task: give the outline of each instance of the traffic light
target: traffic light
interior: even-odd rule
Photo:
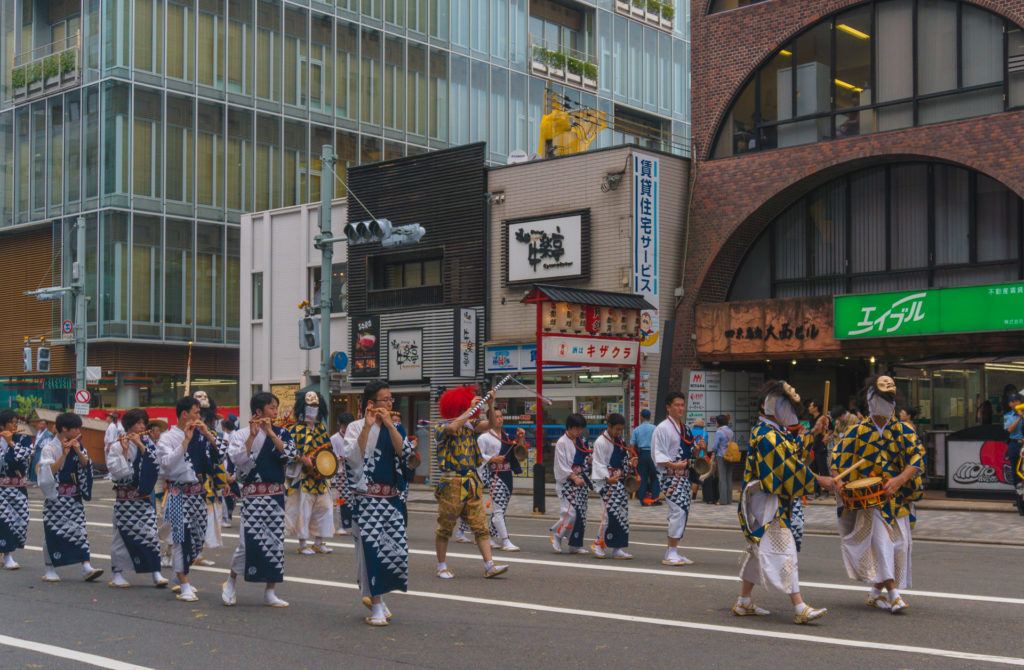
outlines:
[[[24,372],[32,372],[33,368],[32,363],[33,356],[32,355],[32,350],[30,346],[27,345],[23,347],[23,368]]]
[[[425,235],[425,230],[420,224],[412,224],[395,227],[389,219],[375,219],[368,221],[364,221],[346,224],[344,228],[345,235],[350,245],[366,244],[380,242],[383,247],[393,247],[416,243]]]
[[[320,317],[306,316],[298,320],[299,336],[299,347],[303,350],[310,350],[319,348],[320,344]]]
[[[37,372],[50,372],[50,351],[49,347],[42,346],[38,348],[37,359]]]

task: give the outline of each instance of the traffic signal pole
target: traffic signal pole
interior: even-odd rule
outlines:
[[[87,364],[87,323],[86,306],[87,298],[85,288],[85,256],[86,234],[84,217],[80,216],[75,222],[76,242],[76,252],[72,270],[71,295],[74,300],[75,317],[74,330],[74,336],[76,360],[76,390],[82,390],[87,388],[86,372]]]
[[[320,292],[320,325],[321,329],[320,346],[321,356],[320,373],[320,393],[327,405],[327,426],[331,430],[330,359],[331,353],[330,330],[331,326],[332,296],[333,240],[330,239],[332,234],[332,208],[335,158],[332,145],[326,144],[322,146],[320,187],[321,191],[321,202],[319,214],[319,223],[320,233],[317,244],[322,254]]]

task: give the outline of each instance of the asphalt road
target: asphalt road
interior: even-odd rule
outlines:
[[[772,610],[771,617],[738,619],[728,612],[738,589],[736,576],[743,544],[739,531],[690,530],[683,539],[684,553],[697,562],[686,569],[660,566],[664,536],[658,530],[640,529],[631,534],[634,561],[598,561],[588,557],[554,555],[547,543],[544,519],[512,519],[510,527],[522,553],[497,555],[512,566],[506,577],[486,581],[474,546],[451,544],[449,560],[457,579],[445,583],[434,576],[432,516],[414,511],[410,518],[411,592],[386,598],[395,616],[390,628],[369,628],[355,587],[351,540],[337,538],[334,555],[299,557],[290,542],[286,563],[287,582],[277,590],[292,606],[284,611],[262,607],[260,585],[240,584],[238,607],[222,607],[218,590],[237,529],[225,529],[225,547],[207,553],[218,565],[192,571],[201,601],[189,604],[176,601],[170,591],[148,587],[148,576],[133,576],[136,587],[122,590],[105,587],[109,572],[96,583],[81,583],[77,567],[63,568],[61,584],[42,583],[41,504],[34,494],[28,549],[18,552],[19,572],[0,571],[0,668],[134,668],[366,668],[478,668],[615,667],[794,668],[982,668],[1024,664],[1024,585],[1021,548],[917,541],[914,547],[914,588],[904,594],[911,606],[903,616],[867,609],[864,589],[845,578],[836,537],[807,536],[800,565],[805,598],[815,606],[829,608],[829,616],[810,626],[793,625],[788,597],[755,592],[756,601]],[[89,534],[96,567],[108,568],[112,500],[102,484],[96,501],[88,505]]]

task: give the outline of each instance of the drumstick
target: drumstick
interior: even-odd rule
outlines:
[[[830,381],[826,379],[825,383],[824,400],[824,405],[820,408],[823,414],[827,415],[829,411],[830,389]]]
[[[850,474],[851,472],[864,466],[867,466],[873,464],[867,459],[861,459],[853,465],[842,472],[834,476],[833,479],[837,481],[840,481]]]

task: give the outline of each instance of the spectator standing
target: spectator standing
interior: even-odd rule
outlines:
[[[1021,479],[1019,475],[1017,466],[1020,458],[1024,439],[1024,409],[1018,411],[1016,407],[1024,403],[1024,397],[1015,392],[1006,396],[1004,403],[1005,411],[1002,425],[1008,434],[1008,445],[1004,467],[1004,480],[1012,484],[1017,494],[1015,500],[1020,514],[1024,516],[1024,499],[1020,491]]]
[[[43,445],[50,441],[54,437],[54,433],[50,430],[46,421],[37,416],[30,422],[36,432],[33,443],[33,450],[30,464],[29,479],[33,484],[37,483],[38,476],[37,469]]]
[[[655,428],[651,422],[651,411],[645,408],[640,414],[642,422],[633,430],[630,439],[630,446],[637,449],[639,460],[639,472],[641,479],[641,485],[637,495],[643,506],[650,506],[659,504],[658,499],[660,492],[660,487],[656,468],[653,460],[651,451],[652,439]]]
[[[732,473],[731,468],[733,464],[724,459],[729,443],[735,441],[735,434],[729,423],[729,417],[725,415],[716,416],[717,429],[715,433],[711,449],[715,460],[715,466],[718,479],[718,496],[716,505],[732,505]]]
[[[810,400],[807,404],[808,413],[811,419],[811,431],[812,469],[815,474],[827,477],[829,473],[827,445],[832,429],[829,416],[823,413],[823,409],[817,400]]]

